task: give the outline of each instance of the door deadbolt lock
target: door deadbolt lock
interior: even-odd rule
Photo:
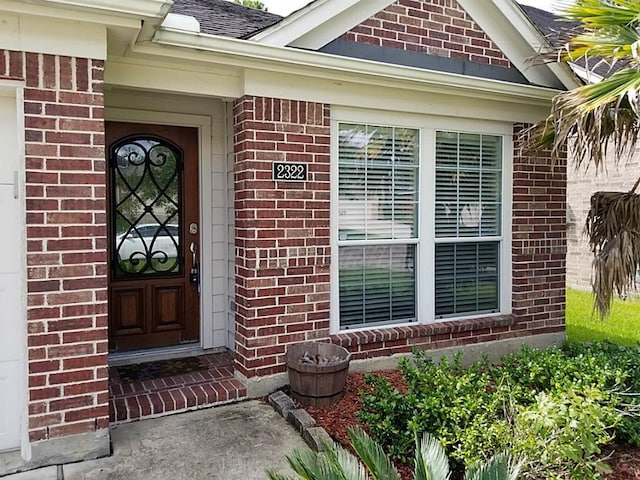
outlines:
[[[194,235],[198,233],[198,225],[195,223],[191,223],[189,226],[189,233],[192,235]]]

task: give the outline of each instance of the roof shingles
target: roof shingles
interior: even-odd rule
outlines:
[[[267,12],[243,6],[230,1],[222,0],[174,0],[174,4],[170,12],[195,17],[200,23],[202,33],[237,38],[244,38],[258,31],[273,25],[282,20],[281,16]]]

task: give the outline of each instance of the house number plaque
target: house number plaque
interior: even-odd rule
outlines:
[[[307,181],[308,177],[308,165],[305,163],[283,162],[273,162],[273,180],[278,181]]]

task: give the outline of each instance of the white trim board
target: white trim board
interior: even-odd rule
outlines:
[[[382,10],[392,4],[396,0],[316,0],[291,15],[275,25],[256,34],[251,38],[254,42],[278,46],[288,46],[313,50],[319,49]]]
[[[3,224],[7,234],[3,237],[0,267],[0,295],[1,299],[0,322],[3,330],[0,353],[0,383],[3,387],[3,392],[0,396],[2,410],[0,422],[4,427],[0,433],[0,450],[19,450],[22,460],[29,460],[31,453],[28,431],[28,373],[27,334],[27,283],[26,230],[25,215],[25,178],[24,101],[22,82],[0,80],[0,97],[4,106],[0,112],[3,122],[2,142],[5,152],[5,160],[0,171],[0,200]]]

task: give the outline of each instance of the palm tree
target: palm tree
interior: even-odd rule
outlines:
[[[291,456],[287,456],[288,463],[301,480],[400,480],[400,475],[380,445],[371,439],[362,429],[352,429],[348,430],[351,443],[357,457],[336,444],[326,445],[324,451],[319,453],[308,450],[296,450]],[[448,480],[450,476],[450,468],[444,449],[436,439],[426,432],[420,441],[416,438],[416,455],[414,465],[414,480]],[[472,466],[466,470],[465,480],[516,480],[520,470],[520,464],[516,464],[507,454],[500,454],[495,456],[486,463]],[[270,480],[296,480],[289,476],[267,471]]]
[[[555,157],[560,157],[567,147],[578,169],[582,164],[593,164],[596,170],[601,169],[607,148],[612,148],[618,159],[635,147],[640,131],[640,0],[576,0],[572,3],[563,2],[562,18],[579,24],[578,29],[572,32],[571,37],[553,53],[557,60],[568,62],[582,61],[590,71],[597,66],[607,65],[611,74],[597,83],[593,83],[561,93],[554,98],[550,116],[531,130],[534,141],[550,146]],[[630,192],[598,192],[593,195],[585,228],[594,256],[593,288],[596,298],[596,307],[602,316],[608,315],[614,294],[621,294],[635,286],[636,273],[640,265],[640,196],[635,193],[640,179]]]

